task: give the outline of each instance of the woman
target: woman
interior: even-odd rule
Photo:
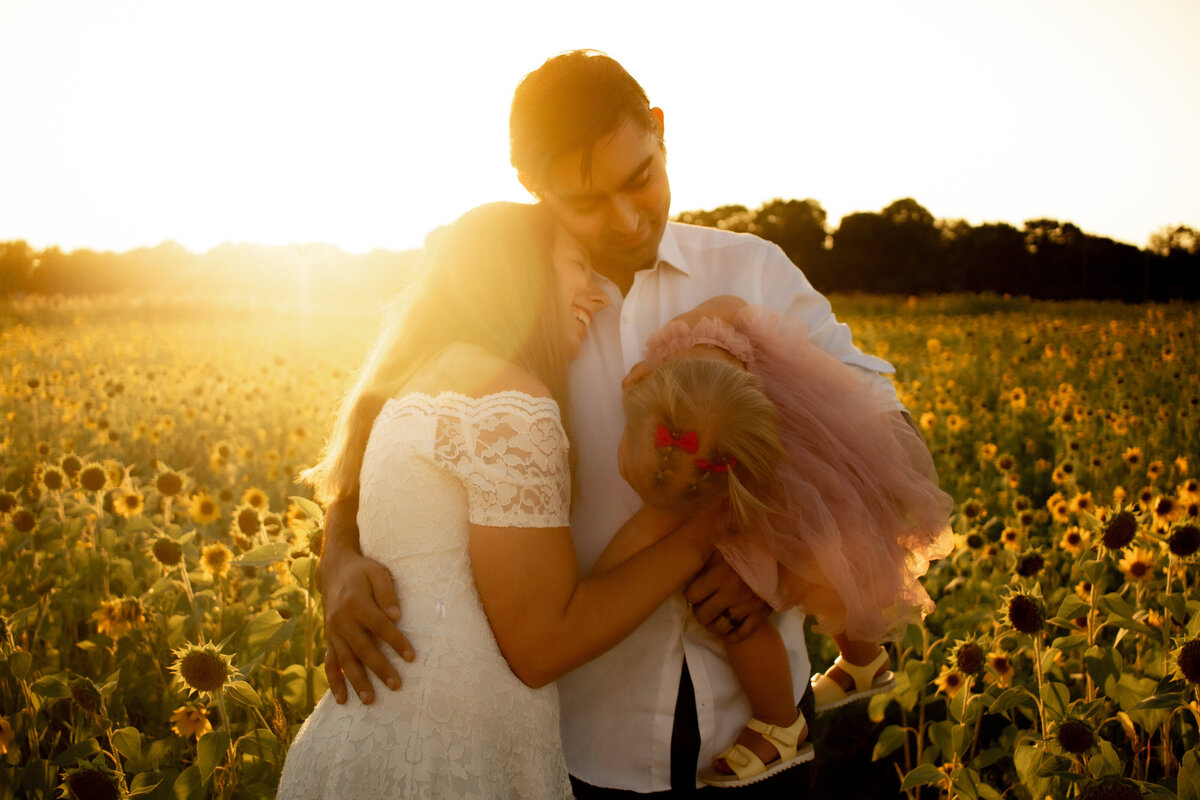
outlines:
[[[405,684],[399,692],[382,692],[372,705],[323,698],[292,744],[280,783],[280,798],[355,797],[539,798],[571,796],[559,739],[555,678],[615,645],[704,564],[712,548],[712,521],[640,510],[614,538],[614,548],[626,537],[673,530],[660,541],[602,574],[580,578],[569,528],[570,474],[565,420],[567,363],[578,352],[593,314],[608,302],[593,282],[588,255],[536,205],[492,204],[473,209],[444,231],[428,253],[423,273],[371,354],[357,384],[344,403],[324,461],[306,474],[325,503],[359,493],[360,542],[364,553],[387,565],[396,580],[416,660],[398,665]]]

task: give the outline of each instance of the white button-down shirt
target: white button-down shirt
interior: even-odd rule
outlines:
[[[890,363],[861,352],[852,342],[850,328],[837,321],[826,298],[818,293],[776,245],[754,236],[669,222],[659,248],[655,267],[638,272],[626,297],[607,279],[599,279],[612,304],[596,314],[581,352],[571,367],[572,431],[578,458],[575,479],[578,488],[571,521],[581,572],[589,571],[616,531],[640,506],[640,498],[619,476],[616,453],[624,426],[620,384],[623,377],[643,356],[643,344],[661,325],[715,295],[732,294],[804,322],[817,345],[885,384],[895,397],[888,374],[894,371]],[[701,741],[698,767],[706,764],[733,740],[752,714],[718,640],[695,621],[681,592],[666,602],[621,644],[559,680],[564,748],[570,772],[589,784],[645,792],[670,789],[670,747],[675,705],[685,658],[694,684]],[[797,701],[807,685],[810,669],[799,611],[772,616],[788,647]]]

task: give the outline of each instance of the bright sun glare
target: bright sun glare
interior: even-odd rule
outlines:
[[[850,211],[878,210],[899,197],[912,196],[939,217],[1014,223],[1045,216],[1073,221],[1086,231],[1144,245],[1150,232],[1167,224],[1200,225],[1200,167],[1193,155],[1200,134],[1199,57],[1191,34],[1200,24],[1200,5],[1164,0],[1135,5],[1073,1],[1048,6],[1026,1],[989,6],[951,2],[823,4],[780,2],[739,18],[726,7],[700,1],[687,13],[630,1],[578,12],[547,2],[466,9],[378,2],[205,4],[43,0],[0,5],[0,26],[11,33],[0,59],[0,103],[20,124],[0,126],[0,240],[25,239],[36,247],[127,249],[172,239],[197,252],[227,241],[332,243],[354,252],[418,246],[426,231],[485,200],[526,198],[507,160],[507,111],[513,89],[522,76],[555,52],[584,45],[606,50],[625,65],[666,113],[674,212],[812,196],[828,210],[831,226]]]

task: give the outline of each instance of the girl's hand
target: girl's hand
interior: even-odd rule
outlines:
[[[715,544],[719,538],[727,533],[729,524],[729,506],[727,498],[722,497],[713,501],[682,523],[673,534],[695,548],[700,555],[702,561],[708,561],[715,553]]]

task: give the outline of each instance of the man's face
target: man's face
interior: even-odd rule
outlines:
[[[620,283],[620,278],[631,278],[633,272],[652,265],[668,219],[670,192],[661,140],[662,113],[655,109],[659,130],[644,130],[633,121],[626,121],[612,134],[598,141],[592,153],[590,175],[586,181],[581,173],[582,151],[565,154],[552,163],[541,196],[567,230],[583,243],[591,255],[595,269]]]

